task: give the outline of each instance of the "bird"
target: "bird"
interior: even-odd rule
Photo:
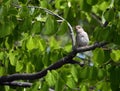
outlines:
[[[78,47],[84,47],[88,45],[89,43],[89,38],[87,32],[85,32],[83,28],[79,25],[78,25],[74,28],[76,28],[76,47],[80,48]],[[84,65],[86,61],[83,60],[86,60],[87,59],[89,64],[91,66],[95,65],[89,60],[88,59],[90,59],[91,58],[93,54],[92,55],[92,51],[87,51],[85,52],[77,53],[77,57],[82,59],[83,61],[82,61]]]
[[[76,28],[76,46],[79,47],[83,47],[88,45],[89,43],[89,38],[87,32],[85,32],[83,28],[79,25],[78,25],[74,28]]]

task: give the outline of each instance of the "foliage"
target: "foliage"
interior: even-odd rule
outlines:
[[[29,88],[20,88],[18,87],[14,88],[9,86],[0,86],[1,91],[14,91],[15,88],[17,91],[35,91],[39,89],[41,91],[48,91],[49,89],[53,89],[56,91],[78,91],[76,90],[85,91],[89,91],[90,89],[93,91],[120,91],[120,69],[119,65],[120,61],[120,39],[120,9],[119,4],[120,6],[120,0],[0,0],[0,76],[7,75],[15,73],[34,73],[42,70],[46,68],[50,65],[56,62],[63,57],[69,53],[72,49],[72,42],[70,37],[70,33],[68,29],[67,23],[66,21],[58,22],[59,19],[52,15],[39,8],[31,7],[28,8],[28,6],[36,6],[46,8],[59,15],[66,19],[73,27],[78,24],[82,25],[89,35],[90,41],[90,45],[96,42],[105,41],[109,42],[109,45],[104,48],[98,48],[93,51],[93,56],[88,59],[92,61],[93,65],[85,64],[84,68],[76,64],[69,64],[65,65],[57,70],[49,71],[47,75],[43,78],[39,80],[32,81],[33,85]],[[83,61],[79,59],[80,62]],[[103,25],[106,24],[108,25]]]

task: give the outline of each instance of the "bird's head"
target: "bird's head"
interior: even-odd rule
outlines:
[[[74,28],[76,28],[76,32],[79,33],[83,32],[84,31],[82,27],[79,25],[78,25]]]

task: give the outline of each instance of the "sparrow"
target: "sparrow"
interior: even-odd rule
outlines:
[[[89,42],[89,38],[87,32],[85,32],[83,28],[79,25],[78,25],[74,28],[76,28],[76,46],[78,47],[82,47],[87,46]]]

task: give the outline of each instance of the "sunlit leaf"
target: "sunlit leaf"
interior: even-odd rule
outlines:
[[[110,55],[113,61],[117,62],[120,61],[120,57],[119,53],[120,55],[120,50],[112,50],[112,53]]]
[[[56,78],[54,77],[56,77],[54,73],[55,73],[56,73],[55,71],[53,74],[53,72],[48,71],[46,78],[45,77],[47,84],[48,82],[49,86],[52,86],[56,84]]]
[[[31,36],[27,41],[26,46],[28,50],[31,50],[35,48],[36,46],[35,42],[34,44],[34,40]]]
[[[40,2],[41,6],[42,7],[47,8],[48,4],[46,0],[44,0]]]
[[[38,48],[42,51],[44,51],[46,48],[46,44],[45,40],[44,40],[40,37],[39,36],[35,36],[33,39],[34,45],[35,43],[36,48]]]
[[[34,67],[32,63],[31,65],[30,61],[28,64],[27,62],[26,68],[26,72],[30,73],[33,72],[34,72]]]
[[[17,61],[16,66],[16,72],[20,72],[21,71],[23,67],[23,63],[19,61]]]
[[[98,5],[99,9],[103,11],[107,9],[109,7],[110,3],[110,1],[106,1],[108,2],[104,1],[102,2]]]
[[[6,75],[5,74],[5,68],[1,66],[0,67],[0,76]]]
[[[87,86],[83,84],[81,85],[83,86],[80,86],[81,91],[89,91]]]
[[[57,41],[57,39],[53,37],[50,37],[49,40],[49,44],[51,48],[59,48],[60,45],[58,44],[61,42]]]
[[[15,66],[17,62],[18,61],[16,57],[18,54],[19,53],[15,52],[10,51],[9,56],[10,61],[11,65]]]
[[[57,62],[55,61],[59,59],[59,51],[57,50],[53,50],[50,54],[50,60],[53,62]]]
[[[66,83],[70,88],[74,88],[76,84],[75,83],[75,82],[71,76],[68,76],[67,81],[67,83]]]

